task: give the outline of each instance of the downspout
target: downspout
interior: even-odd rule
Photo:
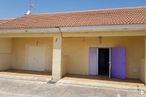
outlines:
[[[63,66],[62,68],[63,62],[63,57],[62,46],[61,47],[61,54],[62,52],[61,57],[62,57],[61,60],[61,78],[63,75],[63,69],[62,71]],[[61,38],[61,42],[62,40],[63,41],[63,34],[61,28],[62,27],[58,27]],[[62,41],[61,45],[63,44],[63,42]]]
[[[58,26],[57,28],[59,29],[60,35],[62,39],[63,37],[63,33],[62,35],[61,27]]]

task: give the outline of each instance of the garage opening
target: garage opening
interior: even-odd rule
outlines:
[[[99,67],[98,69],[99,73],[98,71],[99,75],[109,76],[109,48],[99,48],[98,51],[98,67]]]

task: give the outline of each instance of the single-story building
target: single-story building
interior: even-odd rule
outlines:
[[[58,80],[62,78],[65,74],[71,74],[101,76],[106,76],[110,78],[115,78],[124,80],[128,78],[139,79],[146,84],[146,26],[146,7],[135,7],[133,8],[121,8],[113,9],[97,10],[74,12],[46,13],[42,14],[34,14],[32,13],[0,24],[0,70],[15,69],[20,70],[43,71],[47,71],[52,73],[53,80]]]

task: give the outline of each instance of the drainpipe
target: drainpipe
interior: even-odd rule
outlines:
[[[61,32],[61,27],[57,26],[59,27],[55,27],[58,28],[61,36],[61,38],[63,38],[62,31]]]
[[[58,27],[60,34],[62,40],[63,41],[63,31],[62,33],[61,27],[58,26]],[[63,60],[61,58],[61,68],[62,68],[62,67],[63,61],[62,63]],[[61,70],[61,78],[63,76],[62,71],[63,73],[62,69]],[[62,54],[63,56],[63,51],[61,55],[63,58]],[[63,44],[63,43],[62,41],[61,45]],[[62,47],[61,48],[62,50]]]

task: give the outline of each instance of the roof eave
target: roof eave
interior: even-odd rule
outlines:
[[[2,34],[3,33],[49,33],[60,32],[61,29],[61,32],[88,32],[103,31],[117,31],[121,30],[119,31],[135,30],[146,30],[146,24],[131,24],[129,25],[112,25],[96,26],[86,26],[70,27],[62,27],[46,28],[27,28],[11,29],[0,29],[0,33]]]

